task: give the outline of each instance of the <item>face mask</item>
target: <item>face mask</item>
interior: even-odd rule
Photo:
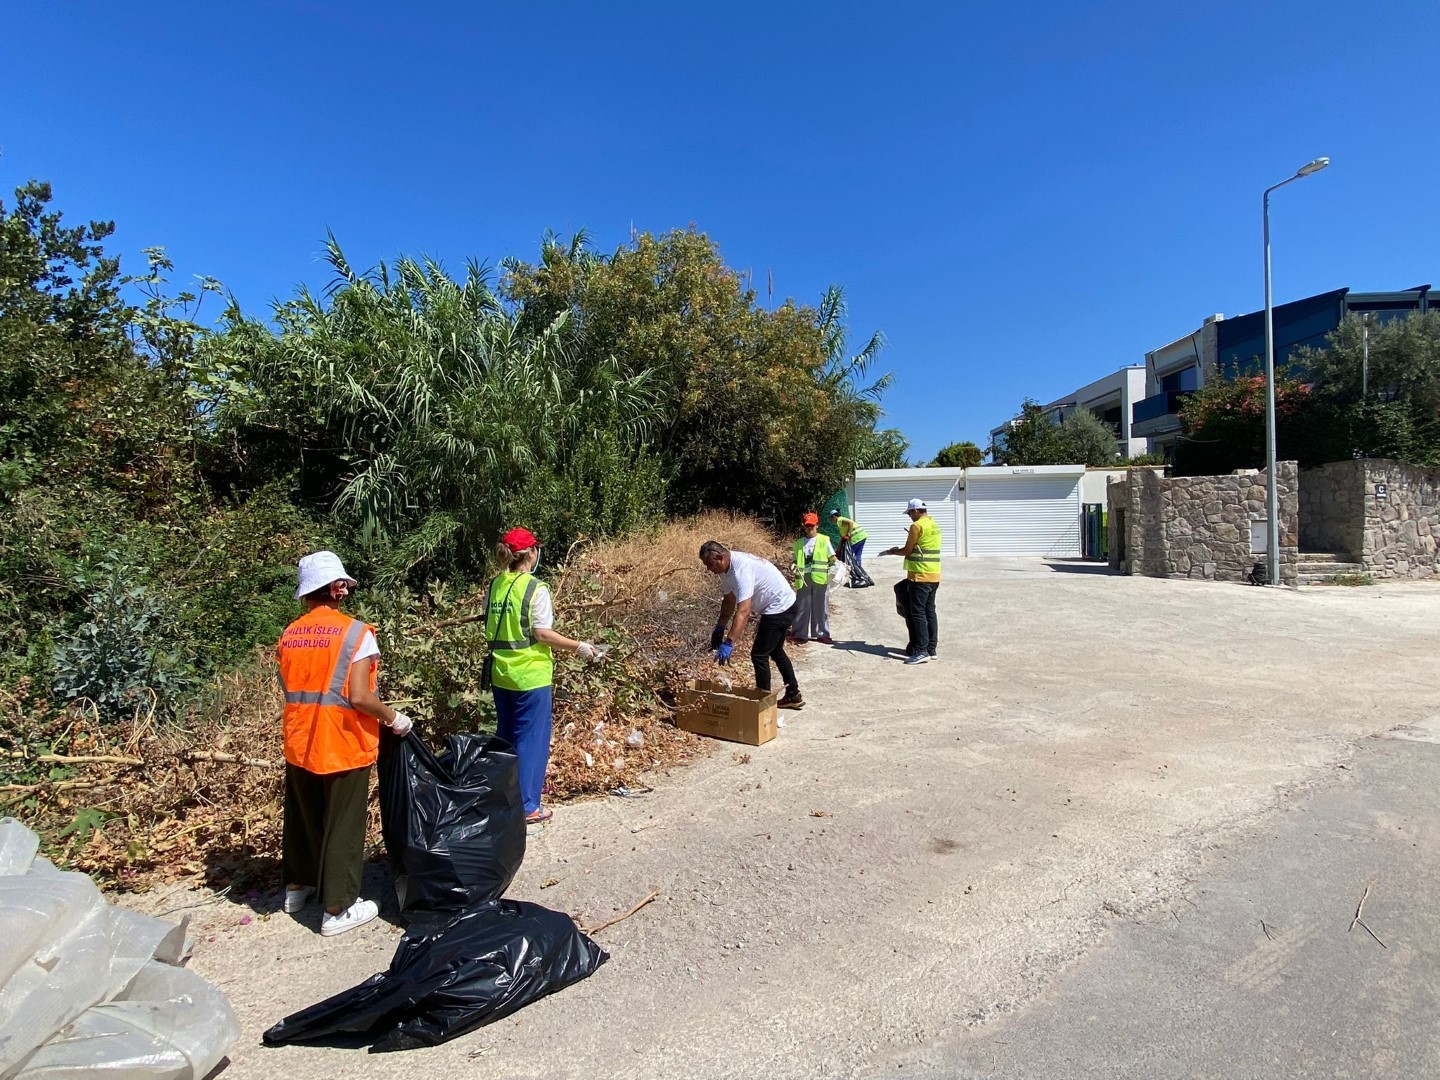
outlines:
[[[538,573],[541,563],[541,549],[537,547],[536,552],[535,561],[530,571],[533,574]]]

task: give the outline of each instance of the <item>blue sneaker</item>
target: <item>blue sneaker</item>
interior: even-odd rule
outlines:
[[[909,666],[927,663],[932,658],[927,654],[917,654],[909,657],[905,660],[905,665]]]

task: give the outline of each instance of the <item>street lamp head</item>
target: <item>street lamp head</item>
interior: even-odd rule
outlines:
[[[1329,157],[1320,157],[1315,159],[1303,166],[1297,171],[1297,175],[1303,177],[1312,175],[1326,168],[1330,163]]]

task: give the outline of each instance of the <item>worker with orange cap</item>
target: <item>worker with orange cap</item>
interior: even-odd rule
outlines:
[[[803,536],[795,541],[793,554],[797,575],[793,583],[798,599],[797,612],[790,639],[797,644],[803,644],[812,639],[824,644],[833,644],[828,625],[827,595],[829,567],[837,558],[829,537],[819,531],[819,519],[817,513],[809,512],[802,516]]]
[[[489,645],[492,669],[490,677],[497,714],[497,735],[514,746],[519,765],[519,782],[528,824],[540,824],[552,818],[552,810],[542,806],[543,787],[550,754],[553,713],[553,648],[575,652],[583,661],[598,662],[605,650],[590,643],[565,637],[553,630],[553,604],[549,590],[535,575],[541,558],[541,542],[526,528],[513,528],[503,536],[496,549],[497,563],[503,568],[491,582],[487,596],[486,638]]]

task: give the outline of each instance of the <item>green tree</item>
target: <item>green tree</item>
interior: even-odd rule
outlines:
[[[1059,426],[1037,401],[1028,398],[1022,403],[1020,415],[1012,421],[997,447],[997,463],[1008,465],[1038,465],[1063,463],[1068,454],[1062,439]]]
[[[666,506],[684,513],[707,506],[749,511],[779,519],[820,501],[844,481],[868,447],[888,377],[871,380],[869,371],[884,342],[878,333],[856,354],[849,354],[843,292],[832,286],[816,310],[788,301],[771,311],[761,308],[740,274],[724,263],[714,242],[700,232],[679,229],[657,237],[645,232],[606,258],[594,255],[580,237],[567,245],[548,235],[536,264],[507,260],[501,293],[516,307],[521,326],[533,326],[567,312],[574,355],[587,359],[614,358],[623,374],[646,373],[654,393],[650,446],[666,479]]]
[[[1179,415],[1182,432],[1174,465],[1177,475],[1220,475],[1239,469],[1264,467],[1265,461],[1265,412],[1266,384],[1263,376],[1251,375],[1228,381],[1212,381],[1183,399]],[[1294,455],[1292,436],[1296,433],[1295,418],[1312,403],[1309,386],[1291,374],[1282,374],[1276,381],[1277,443],[1281,460]]]
[[[857,452],[855,469],[896,469],[909,467],[906,457],[910,444],[898,428],[875,429],[865,435]]]
[[[654,400],[651,372],[627,368],[611,356],[575,354],[564,310],[547,325],[530,331],[500,304],[478,264],[457,280],[434,262],[404,258],[368,273],[355,272],[332,237],[327,252],[336,282],[323,298],[305,290],[274,309],[274,331],[232,309],[221,347],[229,365],[253,390],[221,415],[221,430],[238,443],[262,450],[259,480],[301,468],[300,491],[356,530],[384,579],[398,579],[425,565],[479,569],[505,523],[524,519],[550,542],[563,544],[583,530],[626,531],[640,513],[651,514],[659,496],[658,475],[644,454]]]
[[[1086,409],[1077,408],[1065,417],[1060,426],[1060,433],[1068,461],[1055,463],[1083,464],[1094,467],[1112,466],[1119,463],[1120,453],[1118,440],[1113,429]]]
[[[986,452],[972,441],[963,441],[950,444],[942,448],[930,463],[934,467],[969,468],[981,466]]]

